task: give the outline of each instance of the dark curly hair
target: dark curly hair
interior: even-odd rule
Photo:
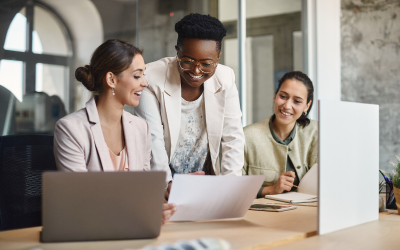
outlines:
[[[222,23],[216,18],[209,15],[204,15],[196,13],[191,13],[183,18],[175,24],[175,30],[178,34],[177,47],[181,50],[184,38],[194,38],[208,40],[213,40],[217,42],[217,49],[219,53],[221,50],[221,44],[222,40],[226,35],[226,30]]]
[[[309,114],[314,102],[313,98],[314,90],[313,84],[312,82],[307,75],[300,71],[294,71],[286,73],[280,80],[279,78],[279,84],[277,89],[276,90],[275,95],[278,93],[282,85],[286,80],[290,79],[294,79],[303,83],[305,86],[308,92],[307,97],[307,104],[311,101],[312,101],[310,106],[307,112],[307,114],[303,113],[302,114],[297,120],[296,122],[303,127],[305,127],[310,124],[310,119],[309,121],[308,114]]]

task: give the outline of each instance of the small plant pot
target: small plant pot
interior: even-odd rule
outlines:
[[[400,189],[395,187],[393,187],[395,197],[397,209],[399,214],[400,214]]]

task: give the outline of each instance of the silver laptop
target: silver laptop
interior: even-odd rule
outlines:
[[[162,215],[162,205],[164,201],[164,193],[166,172],[160,172],[152,171],[150,172],[89,172],[83,173],[49,172],[43,174],[42,199],[42,230],[41,241],[46,242],[75,241],[110,240],[155,238],[160,234]]]

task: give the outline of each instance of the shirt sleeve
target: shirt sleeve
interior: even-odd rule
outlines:
[[[150,162],[151,170],[156,171],[164,171],[167,173],[166,182],[167,183],[172,180],[171,171],[168,164],[168,156],[165,148],[163,124],[161,119],[160,106],[159,102],[155,94],[149,88],[145,88],[142,93],[142,97],[139,104],[135,109],[135,114],[139,117],[147,121],[150,127],[151,133],[151,141],[152,139],[151,148],[151,157]]]
[[[232,77],[233,81],[233,85],[228,91],[226,97],[224,119],[222,135],[221,142],[222,149],[221,166],[221,173],[224,175],[242,175],[242,169],[244,165],[244,145],[245,141],[244,137],[243,128],[241,121],[242,113],[240,109],[239,97],[235,82],[233,70],[231,70]]]

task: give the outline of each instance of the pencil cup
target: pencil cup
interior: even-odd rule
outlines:
[[[386,208],[389,209],[396,209],[397,207],[396,205],[396,201],[394,193],[394,188],[392,183],[387,183],[386,186]],[[400,201],[400,198],[397,199]]]
[[[398,212],[400,215],[400,189],[395,187],[393,187],[395,199]]]

